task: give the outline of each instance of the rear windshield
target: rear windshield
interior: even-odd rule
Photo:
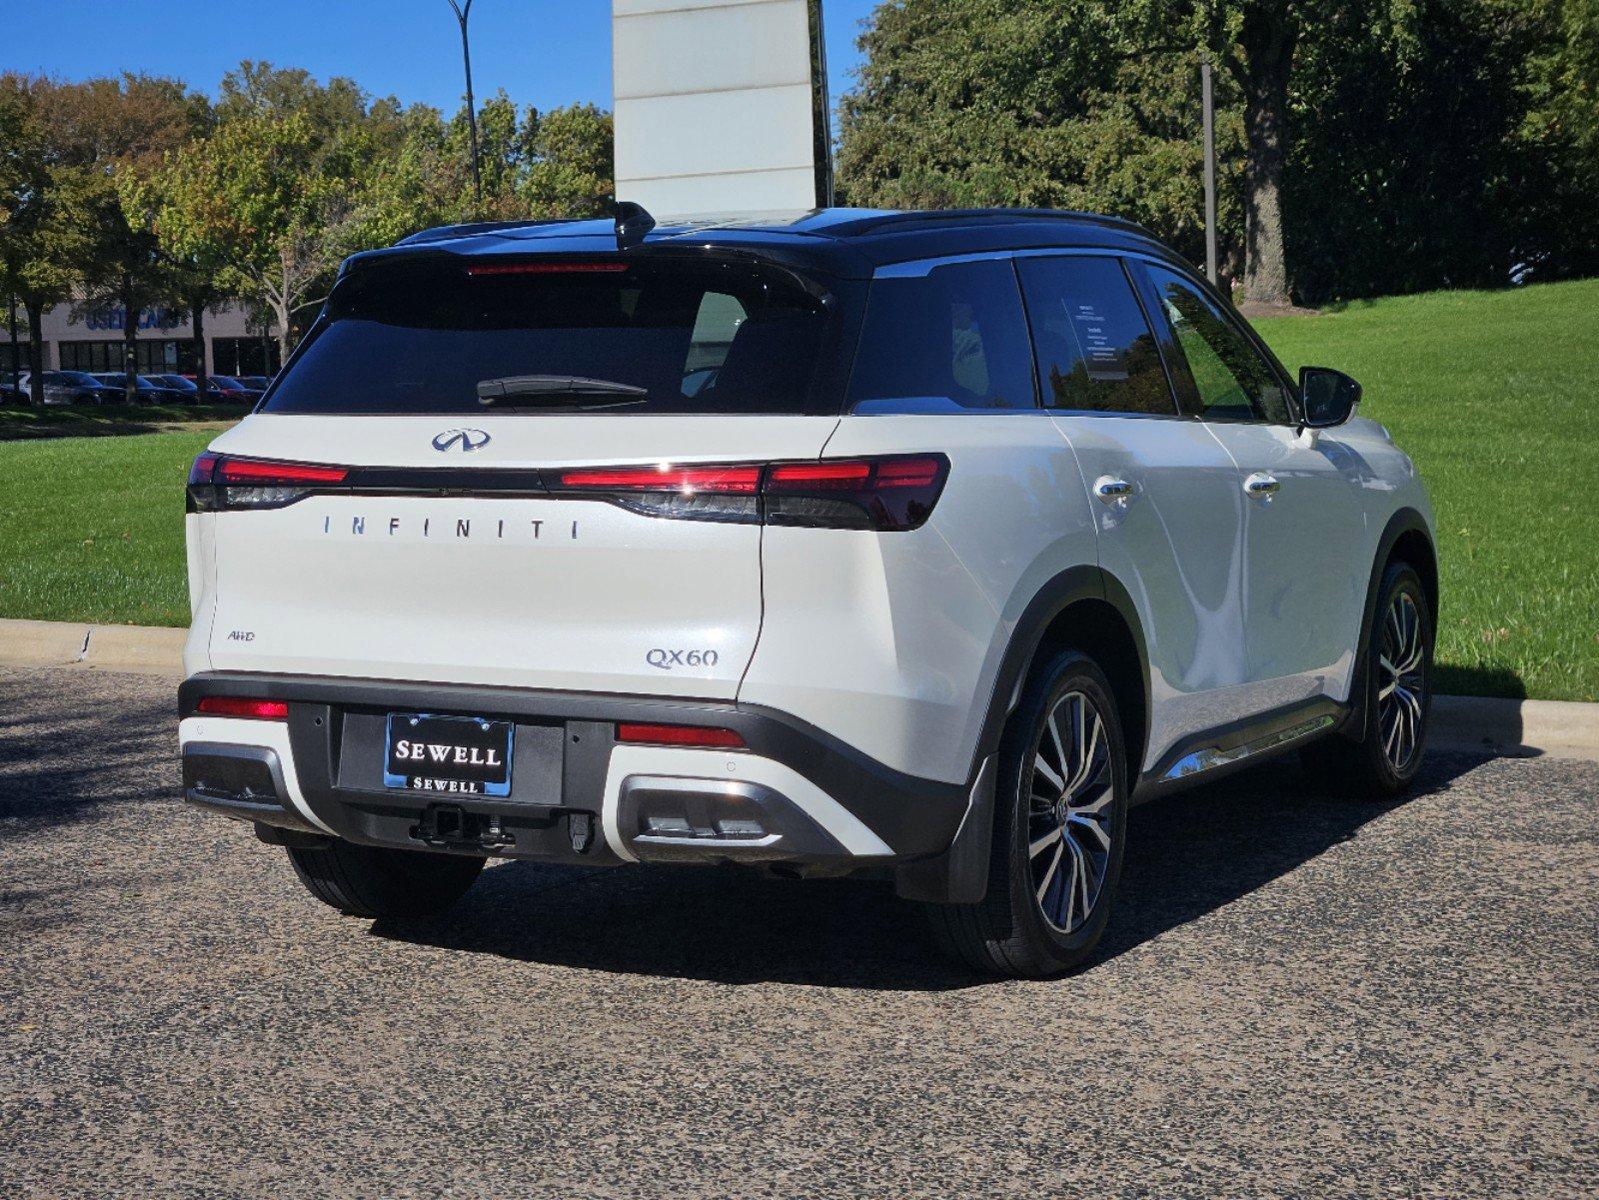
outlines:
[[[271,390],[262,410],[281,413],[371,414],[575,411],[590,408],[613,413],[823,414],[839,412],[838,397],[818,396],[813,378],[824,347],[829,314],[821,301],[785,278],[740,266],[594,263],[564,269],[523,262],[477,264],[472,275],[460,264],[379,264],[357,269],[339,284],[312,339]],[[506,394],[487,409],[479,399],[479,384],[532,377],[581,379],[619,385],[611,395]]]

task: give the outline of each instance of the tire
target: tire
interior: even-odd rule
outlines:
[[[482,858],[363,846],[335,840],[326,846],[312,848],[288,847],[287,852],[301,883],[318,899],[348,915],[366,918],[389,917],[420,917],[438,914],[456,903],[474,883],[486,861]]]
[[[1426,593],[1417,572],[1407,562],[1395,561],[1385,569],[1366,647],[1361,727],[1336,733],[1305,748],[1300,755],[1305,766],[1327,789],[1360,799],[1385,800],[1402,794],[1411,786],[1425,759],[1432,695],[1431,689],[1435,628]],[[1388,663],[1396,645],[1407,653],[1394,666],[1415,668],[1400,672],[1398,679]]]
[[[927,905],[937,936],[962,963],[976,970],[1008,977],[1045,978],[1080,966],[1094,950],[1108,921],[1125,847],[1128,791],[1123,729],[1107,678],[1090,657],[1075,650],[1057,654],[1032,676],[1002,738],[997,775],[993,838],[987,895],[974,905]],[[1055,749],[1048,721],[1053,714],[1064,752]],[[1079,746],[1084,742],[1092,749],[1085,769]],[[1068,768],[1052,781],[1064,756]]]

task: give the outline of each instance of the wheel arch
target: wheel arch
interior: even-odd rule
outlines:
[[[1146,638],[1130,594],[1118,578],[1096,565],[1070,568],[1041,587],[1017,621],[1001,663],[977,749],[974,771],[998,748],[1004,727],[1030,677],[1056,650],[1077,649],[1092,655],[1108,678],[1122,718],[1126,743],[1128,787],[1136,782],[1146,748],[1150,724],[1150,686]]]
[[[1357,658],[1349,696],[1349,714],[1343,728],[1359,730],[1364,728],[1370,641],[1383,577],[1392,561],[1404,561],[1420,576],[1430,611],[1435,637],[1439,619],[1439,582],[1436,550],[1431,530],[1424,516],[1415,508],[1403,507],[1390,517],[1378,541],[1372,563],[1357,650]]]
[[[1077,648],[1092,655],[1107,675],[1123,720],[1128,765],[1127,788],[1135,786],[1149,734],[1150,690],[1146,642],[1131,596],[1119,580],[1096,565],[1078,565],[1056,575],[1038,590],[1015,622],[992,689],[971,767],[971,804],[950,848],[936,857],[896,868],[895,888],[902,897],[934,903],[977,903],[987,892],[994,803],[994,761],[1005,727],[1030,677],[1053,649]]]

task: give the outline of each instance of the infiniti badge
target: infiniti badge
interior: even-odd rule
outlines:
[[[437,435],[432,439],[433,449],[444,452],[457,447],[464,452],[471,452],[479,449],[490,441],[490,434],[480,429],[467,428],[447,430]]]

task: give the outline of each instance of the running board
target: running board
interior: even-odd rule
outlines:
[[[1319,699],[1244,722],[1193,736],[1172,749],[1163,761],[1142,776],[1134,798],[1136,802],[1224,775],[1333,730],[1348,715],[1346,706],[1324,699]]]
[[[1329,713],[1230,748],[1210,747],[1187,754],[1173,765],[1160,780],[1164,783],[1172,782],[1225,766],[1234,764],[1329,728],[1335,723],[1336,719]]]

